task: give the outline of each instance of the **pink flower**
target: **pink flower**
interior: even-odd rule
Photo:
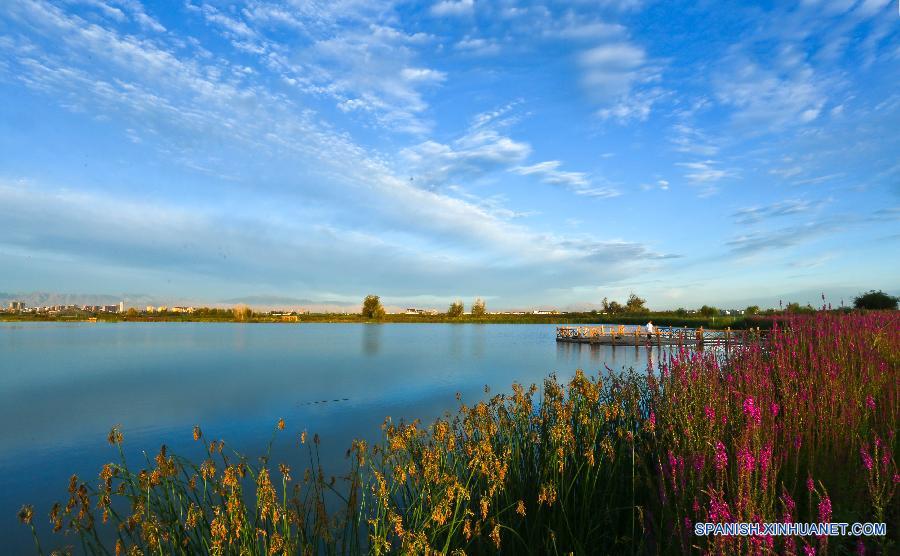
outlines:
[[[874,410],[876,407],[875,402],[872,396],[871,395],[867,395],[865,400],[866,404],[866,405],[869,409]]]
[[[728,459],[726,449],[724,445],[721,441],[717,441],[715,448],[715,465],[716,469],[720,471],[724,470],[727,465]]]
[[[778,404],[773,402],[770,407],[770,410],[773,416],[774,417],[778,417],[777,416],[779,412],[780,408]]]
[[[819,518],[819,523],[830,523],[832,516],[832,506],[829,496],[824,496],[826,497],[822,498],[818,506]]]
[[[863,464],[867,470],[871,471],[873,468],[873,460],[871,456],[868,452],[867,445],[860,446],[860,453],[862,460]]]
[[[810,546],[806,545],[803,547],[804,551],[804,555],[807,556],[815,556],[816,552],[815,548],[814,548]]]
[[[761,421],[761,413],[760,408],[756,406],[753,397],[749,397],[744,400],[743,405],[743,409],[745,414],[751,422],[758,426]]]
[[[738,451],[737,458],[739,464],[739,468],[742,474],[752,472],[755,467],[755,459],[749,449],[742,448]]]
[[[807,488],[809,492],[814,492],[815,488],[813,480],[811,476],[809,476],[807,480]]]
[[[715,420],[715,413],[714,409],[709,406],[705,406],[704,409],[704,413],[706,418],[711,422]]]

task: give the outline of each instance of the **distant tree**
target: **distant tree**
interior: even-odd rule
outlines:
[[[612,314],[621,313],[625,311],[625,307],[620,304],[616,301],[610,301],[605,311]]]
[[[646,300],[640,297],[633,293],[631,293],[626,303],[626,311],[630,313],[638,313],[649,312],[645,305]]]
[[[891,309],[896,309],[900,298],[887,294],[881,291],[870,290],[854,298],[854,307],[858,309],[880,310]]]
[[[610,308],[610,303],[607,297],[604,297],[601,302],[601,307],[603,312],[609,312]]]
[[[800,314],[810,314],[815,312],[815,309],[810,305],[802,306],[796,302],[789,302],[785,307],[784,311],[789,313]]]
[[[759,314],[760,310],[760,307],[756,305],[750,305],[752,306],[748,306],[745,310],[745,314],[750,315],[755,315]]]
[[[486,314],[485,306],[486,307],[484,300],[480,298],[476,298],[472,306],[471,311],[472,316],[480,317]]]
[[[126,312],[127,317],[135,317],[139,314],[138,313],[136,309],[132,307],[133,308],[129,308]]]
[[[459,317],[463,315],[464,311],[464,306],[461,300],[456,300],[450,304],[447,313],[448,317]]]
[[[252,311],[249,306],[241,304],[234,307],[233,310],[233,318],[235,321],[242,322],[249,320],[252,316]]]
[[[675,310],[675,314],[682,317],[687,315],[687,311],[684,307],[679,307],[679,308]]]
[[[711,317],[719,315],[719,310],[717,308],[710,306],[704,305],[698,310],[699,314],[705,317]]]
[[[380,296],[369,294],[364,300],[362,308],[362,316],[367,319],[380,319],[384,317],[385,311],[380,301]]]

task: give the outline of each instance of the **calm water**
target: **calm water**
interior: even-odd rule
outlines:
[[[131,462],[137,462],[144,449],[152,457],[164,442],[172,450],[199,459],[200,452],[190,436],[194,424],[200,424],[207,438],[224,438],[229,446],[249,455],[261,455],[277,420],[283,416],[288,425],[276,447],[275,461],[295,461],[295,469],[303,469],[303,455],[291,440],[303,429],[321,434],[325,465],[344,470],[343,455],[353,438],[377,438],[384,417],[431,419],[455,408],[457,391],[468,404],[484,398],[484,386],[507,392],[512,382],[539,383],[552,371],[565,380],[579,368],[595,373],[605,367],[645,369],[649,357],[657,354],[645,348],[556,344],[554,325],[350,324],[285,324],[134,323],[114,324],[64,323],[0,323],[0,540],[4,553],[29,552],[32,538],[14,517],[22,502],[34,503],[36,520],[43,528],[51,502],[63,499],[69,475],[75,473],[95,484],[100,465],[115,458],[115,451],[104,440],[112,424],[121,424]]]

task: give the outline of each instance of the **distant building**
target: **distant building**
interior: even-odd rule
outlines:
[[[173,306],[170,311],[170,312],[177,313],[192,313],[196,310],[195,309],[194,307],[178,306]]]
[[[124,301],[120,301],[118,308],[118,312],[120,313],[124,313],[125,311],[125,305]]]
[[[429,309],[411,308],[407,308],[404,314],[409,315],[436,315],[438,314],[437,310]]]
[[[115,313],[119,311],[119,306],[117,305],[106,305],[102,308],[103,312],[111,313]]]
[[[166,306],[160,306],[157,308],[157,312],[166,312],[168,311],[168,307]]]
[[[21,311],[26,309],[26,305],[24,302],[20,301],[11,301],[8,306],[10,311]]]
[[[156,311],[156,308],[153,306],[147,305],[145,311],[148,313],[152,313]]]
[[[552,310],[536,310],[531,312],[532,314],[537,315],[558,315],[560,311]]]

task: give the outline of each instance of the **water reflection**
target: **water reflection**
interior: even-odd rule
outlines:
[[[378,354],[380,347],[380,343],[382,331],[382,325],[374,323],[363,325],[363,352],[368,356],[373,356]]]
[[[299,326],[183,323],[69,324],[34,323],[0,328],[0,531],[7,553],[28,552],[30,539],[13,517],[22,502],[34,502],[41,513],[61,494],[71,473],[93,477],[101,465],[115,456],[104,440],[111,425],[122,424],[130,457],[140,461],[143,450],[153,453],[165,442],[172,450],[196,457],[197,445],[190,439],[192,426],[199,423],[209,437],[223,438],[234,448],[251,455],[263,453],[274,423],[283,416],[294,435],[303,429],[321,434],[324,460],[339,467],[352,438],[377,439],[384,417],[430,420],[456,408],[456,391],[468,405],[483,398],[485,383],[495,392],[507,392],[513,382],[540,384],[553,371],[565,382],[580,368],[591,374],[632,367],[642,369],[653,352],[622,347],[556,344],[554,325],[382,324],[304,324]],[[278,457],[299,458],[295,443],[288,439]]]

